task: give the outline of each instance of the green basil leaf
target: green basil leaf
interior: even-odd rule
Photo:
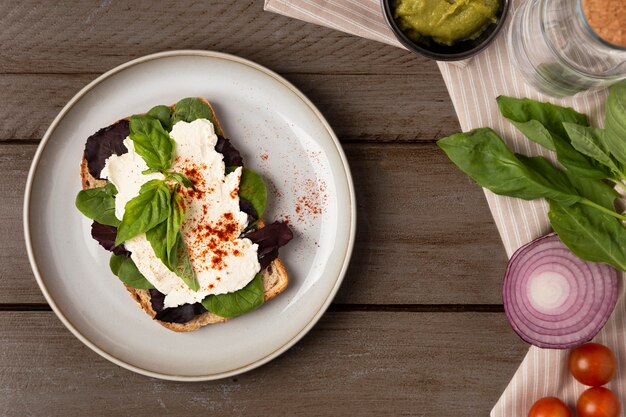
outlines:
[[[250,202],[257,212],[259,218],[261,218],[264,212],[267,200],[267,189],[263,178],[253,170],[243,167],[241,177],[240,184],[238,192],[239,196]],[[227,174],[235,171],[238,167],[227,167],[226,172]]]
[[[602,179],[612,176],[611,171],[604,166],[588,158],[584,155],[576,150],[569,142],[560,139],[554,138],[554,142],[558,161],[569,171],[574,175],[585,178]]]
[[[130,123],[130,137],[133,141],[136,151],[144,160],[149,168],[156,171],[164,171],[170,168],[173,162],[174,156],[174,142],[167,131],[165,131],[160,121],[148,116],[132,116]]]
[[[581,196],[586,198],[610,210],[615,210],[615,201],[620,195],[613,187],[601,180],[586,178],[582,178],[568,173],[569,180]]]
[[[512,120],[510,120],[513,125],[522,133],[529,139],[537,143],[547,149],[554,151],[556,150],[554,142],[552,136],[542,123],[536,120],[531,120],[524,122],[519,122]]]
[[[115,215],[115,199],[114,197],[117,193],[117,189],[111,182],[103,187],[83,190],[78,193],[76,197],[75,204],[80,212],[87,217],[101,224],[118,227],[121,221]]]
[[[235,292],[231,293],[215,295],[209,295],[202,301],[202,305],[210,312],[219,316],[228,318],[240,316],[257,308],[264,303],[264,288],[262,276],[259,272],[252,281],[243,288]]]
[[[126,256],[113,254],[110,259],[110,267],[113,273],[125,284],[132,288],[141,289],[151,289],[155,287],[140,273],[132,259]]]
[[[183,280],[188,287],[194,291],[198,291],[200,287],[195,272],[191,263],[187,246],[182,236],[182,234],[178,233],[176,242],[170,254],[169,261],[169,265],[173,271]]]
[[[563,123],[564,127],[571,141],[573,147],[579,152],[587,156],[592,158],[610,169],[614,172],[619,172],[620,170],[606,146],[605,139],[605,132],[601,129],[579,125],[571,123]]]
[[[215,117],[209,105],[208,105],[203,101],[198,98],[192,97],[183,99],[176,103],[174,112],[172,118],[172,125],[179,121],[191,122],[197,119],[208,119],[215,127],[216,125]]]
[[[166,220],[169,215],[171,192],[167,184],[161,180],[152,180],[142,185],[138,196],[132,199],[126,204],[123,218],[119,226],[115,245],[118,245],[133,237],[146,232]]]
[[[169,213],[167,219],[158,225],[146,232],[146,238],[150,243],[156,255],[170,270],[175,271],[171,264],[171,258],[174,246],[176,245],[180,228],[184,219],[184,203],[182,197],[175,191],[172,195],[172,200],[170,204]]]
[[[548,149],[556,152],[557,158],[562,165],[576,175],[587,178],[603,179],[610,175],[610,171],[577,151],[571,144],[563,123],[570,123],[588,126],[588,120],[586,116],[571,109],[529,99],[520,99],[503,96],[499,96],[497,102],[501,113],[508,119],[528,138]]]
[[[464,133],[455,134],[439,140],[437,144],[460,169],[471,177],[480,185],[497,194],[504,195],[530,200],[543,197],[558,201],[565,205],[571,205],[581,199],[573,187],[562,181],[563,173],[549,163],[541,162],[541,159],[530,159],[536,163],[527,165],[513,154],[498,135],[492,130],[488,128],[483,128]],[[541,171],[535,171],[540,164]]]
[[[165,179],[169,181],[170,180],[175,181],[187,188],[191,188],[195,189],[195,187],[193,183],[188,177],[183,174],[175,172],[166,172],[165,175]]]
[[[603,262],[609,264],[622,271],[626,271],[626,227],[618,220],[613,217],[581,204],[577,204],[567,207],[550,200],[550,207],[549,216],[552,227],[564,244],[576,255],[582,259],[594,262]]]
[[[514,122],[523,123],[535,120],[545,127],[551,135],[566,139],[567,135],[563,125],[564,122],[568,122],[586,126],[590,125],[587,116],[578,112],[571,108],[567,108],[547,103],[525,98],[521,99],[505,96],[499,96],[496,100],[501,114],[506,118]]]
[[[154,107],[148,111],[147,115],[155,119],[159,120],[164,130],[170,132],[172,128],[172,111],[170,107],[163,105],[159,105]]]
[[[608,97],[606,102],[605,125],[605,139],[606,145],[610,152],[622,165],[626,165],[626,80],[623,80],[618,83],[610,87]]]

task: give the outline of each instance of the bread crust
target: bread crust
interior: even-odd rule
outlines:
[[[155,319],[156,313],[153,309],[151,303],[151,297],[148,290],[136,289],[125,285],[131,296],[146,313],[157,322],[163,326],[173,331],[180,332],[184,332],[193,331],[210,324],[220,323],[229,319],[216,315],[208,311],[196,316],[191,320],[185,323],[176,323],[166,322]],[[288,285],[288,274],[281,261],[278,257],[266,268],[261,272],[264,286],[264,299],[265,303],[285,290]],[[85,156],[83,156],[80,166],[80,172],[82,187],[84,189],[95,188],[105,186],[109,181],[97,179],[90,174]],[[215,117],[215,127],[217,135],[224,136],[224,133],[216,116]],[[198,97],[209,106],[215,115],[215,111],[206,98]],[[265,224],[261,218],[258,223],[261,229]],[[170,107],[175,110],[175,104]]]

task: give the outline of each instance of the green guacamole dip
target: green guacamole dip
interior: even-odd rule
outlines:
[[[411,39],[418,41],[424,36],[430,37],[436,42],[450,46],[456,42],[477,38],[490,24],[497,22],[497,16],[500,6],[500,0],[395,0],[395,18],[398,25]]]

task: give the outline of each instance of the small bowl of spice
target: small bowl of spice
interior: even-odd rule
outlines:
[[[382,0],[383,9],[387,22],[397,38],[407,49],[432,59],[443,61],[454,61],[466,59],[478,53],[493,41],[505,22],[509,7],[509,0]]]

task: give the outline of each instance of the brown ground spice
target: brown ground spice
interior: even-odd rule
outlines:
[[[583,12],[589,25],[598,36],[608,42],[615,45],[626,47],[626,0],[582,0],[582,4]]]

